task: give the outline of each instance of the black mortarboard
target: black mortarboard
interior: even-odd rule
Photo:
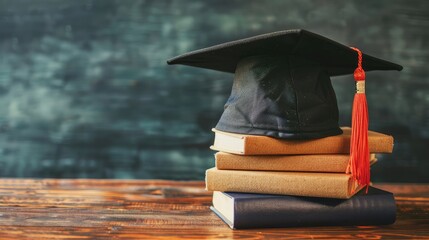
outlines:
[[[300,139],[308,139],[336,135],[341,133],[338,123],[338,108],[335,94],[329,77],[353,73],[357,65],[357,54],[355,50],[319,35],[303,30],[285,30],[230,42],[194,51],[169,59],[167,64],[180,64],[226,72],[235,73],[232,92],[225,106],[224,112],[215,128],[222,131],[246,134],[265,135],[279,138]],[[378,70],[401,70],[403,66],[363,54],[362,66],[365,71]]]

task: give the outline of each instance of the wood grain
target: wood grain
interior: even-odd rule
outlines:
[[[375,186],[395,193],[398,207],[398,217],[395,224],[387,226],[329,227],[273,229],[231,230],[208,209],[211,203],[211,193],[204,190],[204,182],[190,182],[155,180],[62,180],[48,179],[44,180],[24,179],[0,179],[0,239],[237,239],[241,238],[252,239],[262,239],[278,237],[285,239],[378,239],[382,238],[395,239],[429,239],[429,184],[379,184]]]

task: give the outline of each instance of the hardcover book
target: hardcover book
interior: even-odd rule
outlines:
[[[213,205],[211,208],[227,225],[234,229],[278,227],[288,227],[354,225],[385,225],[394,223],[396,218],[396,206],[393,194],[370,186],[366,195],[364,189],[351,198],[346,200],[338,199],[289,196],[226,192],[213,192]]]
[[[330,172],[345,173],[349,162],[350,156],[346,154],[330,154],[308,155],[254,155],[246,156],[226,153],[224,152],[217,152],[215,155],[215,160],[216,168],[220,170],[251,170],[274,171],[287,171],[310,172]],[[370,165],[374,164],[377,160],[375,154],[370,154]]]
[[[350,151],[350,141],[351,129],[348,127],[342,127],[343,132],[341,135],[331,136],[323,138],[306,140],[295,140],[279,139],[266,136],[256,135],[235,134],[212,129],[215,133],[215,139],[211,149],[230,153],[245,155],[288,155],[311,154],[348,154]],[[369,151],[372,153],[391,153],[393,149],[393,137],[391,136],[369,130],[368,135]]]
[[[351,174],[339,173],[325,173],[303,172],[289,172],[267,171],[252,171],[230,170],[219,170],[215,168],[211,168],[206,171],[206,189],[210,191],[233,192],[259,193],[264,194],[273,194],[318,197],[335,198],[348,199],[361,188],[353,179]]]

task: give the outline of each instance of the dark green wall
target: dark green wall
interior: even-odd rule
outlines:
[[[429,46],[429,1],[419,1],[311,1],[307,0],[285,1],[185,1],[77,0],[47,1],[1,0],[0,5],[0,177],[133,178],[204,179],[204,169],[213,166],[213,152],[207,149],[212,141],[211,127],[217,122],[230,91],[232,75],[180,66],[166,66],[166,59],[185,52],[223,42],[273,31],[295,28],[304,28],[359,48],[370,54],[402,64],[405,69],[401,72],[380,72],[368,73],[367,84],[371,129],[392,134],[395,138],[394,154],[379,156],[380,162],[373,168],[373,181],[429,181],[429,84],[428,80]],[[351,75],[332,79],[338,98],[342,125],[349,125],[354,85]]]

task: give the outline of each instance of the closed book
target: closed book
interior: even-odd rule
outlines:
[[[299,227],[345,225],[385,225],[394,223],[396,218],[396,206],[393,194],[370,186],[366,195],[364,189],[351,198],[346,200],[327,198],[320,198],[289,196],[271,195],[225,192],[213,192],[213,206],[210,208],[228,225],[234,229],[258,228],[279,227]]]
[[[232,192],[238,192],[285,195],[306,196],[315,197],[338,198],[345,199],[349,198],[361,188],[353,179],[352,175],[341,173],[326,173],[304,172],[289,172],[267,171],[252,171],[230,170],[219,170],[215,168],[211,168],[206,171],[206,189],[211,191]]]
[[[287,171],[310,172],[331,172],[344,173],[346,172],[350,157],[348,154],[330,154],[308,155],[254,155],[246,156],[221,152],[217,152],[215,155],[215,164],[217,169],[222,170],[251,170],[274,171]],[[374,164],[377,160],[375,154],[370,154],[370,165]]]
[[[226,132],[224,132],[214,129],[215,135],[214,143],[210,148],[214,150],[237,154],[244,155],[283,155],[318,154],[348,154],[350,151],[350,141],[351,129],[348,127],[342,127],[343,133],[339,135],[316,139],[306,140],[301,140],[279,139],[266,136],[237,134]],[[369,151],[372,153],[391,153],[393,150],[393,138],[392,136],[372,131],[368,131],[368,137]]]

